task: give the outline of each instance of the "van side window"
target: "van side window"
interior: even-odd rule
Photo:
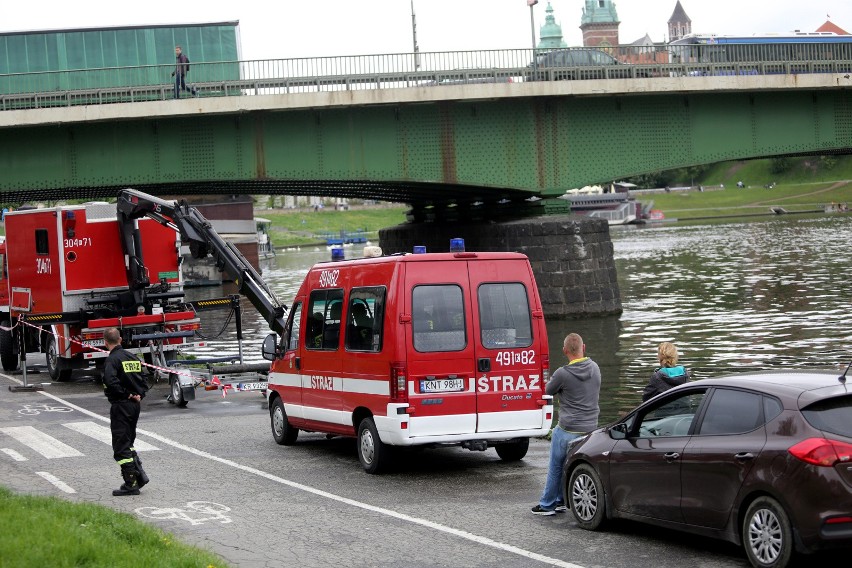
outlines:
[[[516,348],[529,347],[532,343],[532,329],[529,302],[525,286],[521,283],[492,283],[481,285],[478,290],[479,313],[480,317],[481,340],[483,347],[493,349]]]
[[[296,350],[298,348],[300,332],[301,318],[301,311],[302,305],[300,301],[294,305],[291,310],[291,317],[284,334],[284,342],[285,350],[288,351]]]
[[[36,253],[40,255],[46,255],[50,254],[49,247],[48,229],[35,229],[35,241]]]
[[[310,296],[308,310],[308,320],[306,328],[305,345],[307,349],[336,350],[339,344],[343,305],[343,289],[331,289],[329,290],[315,290]]]
[[[465,325],[463,290],[457,285],[421,285],[414,288],[412,294],[412,323],[414,348],[419,352],[459,351],[464,349],[467,343]]]
[[[361,288],[353,288],[350,293],[347,314],[346,339],[346,350],[359,351],[380,352],[382,345],[382,326],[384,310],[384,303],[386,291],[384,287],[365,287]]]

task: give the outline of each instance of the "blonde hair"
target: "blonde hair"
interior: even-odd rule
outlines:
[[[658,347],[658,358],[659,362],[662,366],[669,367],[676,366],[678,359],[678,354],[676,346],[669,342],[663,342]]]

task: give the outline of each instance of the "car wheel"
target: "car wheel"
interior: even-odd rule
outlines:
[[[178,376],[174,374],[170,375],[171,391],[171,400],[174,404],[180,408],[187,407],[188,401],[184,397]]]
[[[514,461],[518,461],[524,458],[528,451],[529,445],[529,438],[523,438],[515,441],[504,443],[495,444],[495,448],[496,452],[501,459],[508,462]]]
[[[71,378],[72,370],[62,368],[62,361],[58,355],[58,351],[55,337],[52,335],[47,335],[46,363],[50,379],[56,381],[66,381]]]
[[[597,530],[605,520],[605,508],[604,489],[597,473],[592,467],[586,464],[581,464],[576,467],[571,474],[569,483],[566,491],[571,509],[580,527],[587,530]]]
[[[280,397],[276,397],[273,402],[270,408],[271,427],[273,436],[276,442],[280,445],[290,445],[294,444],[298,436],[299,430],[291,426],[289,423],[283,403]]]
[[[758,568],[782,568],[788,565],[793,555],[792,530],[788,516],[781,505],[773,498],[764,496],[757,499],[749,506],[743,522],[742,531],[742,539],[748,558],[752,565]]]
[[[380,472],[386,467],[390,450],[387,445],[381,442],[373,419],[368,417],[363,419],[360,424],[358,429],[357,444],[357,449],[359,460],[365,471],[370,474],[375,474]]]
[[[0,362],[4,371],[13,371],[17,369],[19,365],[19,360],[14,351],[14,336],[11,330],[0,329]],[[9,320],[0,321],[0,326],[7,328],[11,327]]]

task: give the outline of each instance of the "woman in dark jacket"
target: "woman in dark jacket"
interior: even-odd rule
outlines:
[[[643,392],[642,401],[644,402],[663,392],[675,386],[681,385],[688,381],[690,377],[688,369],[681,365],[677,365],[678,355],[675,345],[669,342],[662,342],[658,348],[658,359],[661,366],[655,370]]]

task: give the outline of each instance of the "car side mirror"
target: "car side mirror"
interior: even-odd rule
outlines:
[[[622,422],[615,425],[609,429],[609,434],[612,439],[618,440],[627,438],[627,424]]]
[[[278,355],[278,351],[277,347],[278,341],[278,335],[273,333],[266,336],[262,345],[262,357],[266,360],[272,361],[276,359]]]

